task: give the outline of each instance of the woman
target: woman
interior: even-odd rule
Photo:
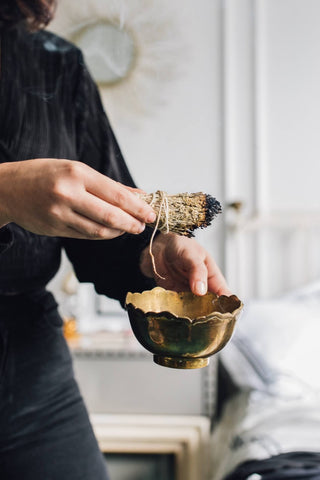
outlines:
[[[61,249],[65,248],[80,281],[93,282],[97,291],[123,302],[127,291],[148,289],[156,284],[147,248],[151,233],[144,225],[156,216],[152,209],[133,194],[134,185],[102,107],[97,89],[84,64],[81,53],[74,46],[52,34],[41,30],[52,18],[55,0],[2,0],[0,5],[1,62],[0,85],[0,378],[0,479],[5,480],[54,480],[64,478],[71,480],[102,480],[107,478],[104,463],[92,431],[84,404],[73,376],[70,355],[61,332],[62,321],[57,312],[56,302],[45,286],[58,270]],[[158,271],[167,279],[157,282],[164,287],[179,290],[189,288],[199,296],[208,290],[229,294],[224,278],[213,260],[196,241],[172,235],[158,234],[153,248]]]

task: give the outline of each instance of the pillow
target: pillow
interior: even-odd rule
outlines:
[[[243,312],[236,326],[234,335],[231,341],[220,354],[223,363],[235,383],[241,388],[258,389],[270,389],[271,384],[278,383],[280,378],[284,384],[294,378],[312,389],[320,389],[320,378],[318,366],[320,362],[320,349],[318,344],[320,336],[320,302],[311,301],[302,295],[276,300],[251,300],[245,306]]]

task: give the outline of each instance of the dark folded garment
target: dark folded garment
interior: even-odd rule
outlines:
[[[298,479],[303,480],[320,480],[320,453],[308,452],[293,452],[281,454],[264,460],[257,460],[247,461],[239,466],[236,470],[227,476],[224,480],[285,480],[283,479],[292,480]]]

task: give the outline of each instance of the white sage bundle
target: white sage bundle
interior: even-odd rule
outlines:
[[[169,195],[161,190],[151,194],[138,194],[138,196],[152,206],[157,215],[157,221],[148,225],[165,233],[171,232],[190,237],[194,236],[192,232],[198,228],[204,228],[210,225],[214,217],[222,211],[220,203],[213,197],[207,194],[201,192],[195,193],[182,193],[173,195]]]

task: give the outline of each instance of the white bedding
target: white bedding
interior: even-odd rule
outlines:
[[[221,352],[220,357],[231,378],[240,389],[240,393],[226,404],[223,415],[212,436],[213,470],[212,480],[220,480],[242,462],[251,459],[262,459],[281,453],[293,451],[320,451],[320,350],[319,346],[320,334],[320,284],[315,284],[278,300],[249,302],[245,307],[243,314],[238,323],[234,337],[228,346]]]

